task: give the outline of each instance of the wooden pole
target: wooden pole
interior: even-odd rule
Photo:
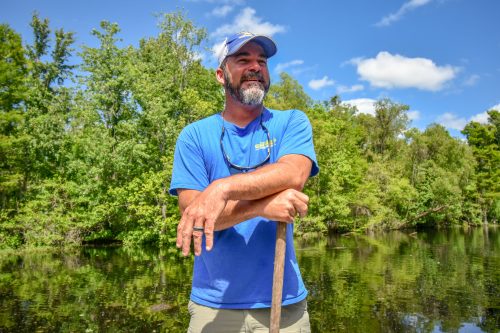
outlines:
[[[278,333],[280,328],[282,298],[283,286],[284,264],[286,245],[286,235],[287,223],[283,222],[277,222],[277,227],[276,242],[275,253],[272,294],[272,303],[270,321],[270,333]]]

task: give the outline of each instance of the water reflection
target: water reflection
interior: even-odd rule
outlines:
[[[484,229],[452,230],[411,234],[396,232],[368,235],[334,236],[317,241],[311,240],[298,243],[298,256],[306,285],[310,291],[309,307],[313,332],[500,332],[500,229]],[[38,252],[26,254],[0,253],[0,332],[185,332],[189,318],[186,305],[189,293],[192,260],[179,258],[177,254],[157,250],[109,248],[85,248],[68,252]]]
[[[61,253],[53,252],[33,253],[20,256],[2,256],[0,260],[0,332],[178,332],[180,327],[185,327],[189,319],[185,307],[190,286],[191,260],[180,260],[174,256],[168,257],[162,252],[139,249],[107,248],[86,248],[78,251]]]
[[[328,239],[314,243],[303,243],[298,254],[306,283],[313,295],[309,300],[314,332],[500,332],[500,236],[498,229],[494,229],[454,230],[408,234],[396,232],[366,236],[333,236]]]

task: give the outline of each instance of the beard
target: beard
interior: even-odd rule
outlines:
[[[233,84],[228,73],[224,67],[223,69],[225,85],[224,83],[224,87],[229,91],[230,95],[241,103],[245,105],[253,106],[262,104],[265,97],[269,89],[270,84],[269,81],[266,85],[264,78],[260,72],[251,72],[243,76],[238,84]],[[252,79],[256,79],[260,81],[252,81],[248,83],[248,87],[244,88],[242,85],[245,81]]]

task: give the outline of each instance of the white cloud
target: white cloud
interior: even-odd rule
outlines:
[[[489,115],[488,115],[487,111],[480,113],[475,115],[471,117],[469,121],[474,121],[483,124],[487,124],[489,119]],[[491,110],[495,110],[500,111],[500,103],[498,104],[493,106],[488,109],[488,111]]]
[[[471,117],[470,121],[472,121],[477,122],[483,124],[487,124],[488,122],[489,116],[486,111],[475,115]]]
[[[409,120],[416,120],[420,119],[420,112],[416,110],[411,110],[413,111],[408,111],[407,114]]]
[[[332,80],[327,77],[329,76],[325,76],[321,79],[310,80],[308,84],[310,88],[314,90],[318,90],[328,86],[331,86],[335,84],[336,83]]]
[[[284,71],[286,69],[290,67],[295,66],[301,65],[305,62],[302,60],[292,60],[292,61],[284,63],[280,63],[276,65],[275,70],[276,73],[280,73]]]
[[[467,123],[467,122],[466,118],[462,117],[458,117],[458,116],[452,113],[447,112],[441,115],[437,118],[437,122],[447,128],[454,129],[460,131],[464,128]]]
[[[341,102],[343,103],[341,104],[355,106],[357,109],[359,113],[369,114],[371,115],[375,115],[375,108],[374,104],[377,103],[375,99],[364,98],[360,98],[358,99],[354,99]]]
[[[395,12],[383,17],[380,21],[376,23],[376,26],[382,27],[391,25],[394,22],[399,20],[407,13],[414,10],[419,7],[423,6],[431,2],[433,0],[410,0],[402,5],[399,9],[399,10]]]
[[[361,57],[355,57],[341,63],[341,67],[343,67],[347,65],[352,65],[356,66],[365,58]]]
[[[343,101],[342,104],[354,106],[356,107],[359,113],[369,114],[375,116],[376,113],[375,108],[375,104],[378,100],[367,98],[358,98],[360,99],[355,99]],[[420,112],[416,110],[412,110],[407,112],[408,120],[416,120],[420,119]]]
[[[213,16],[221,18],[226,16],[232,11],[234,7],[230,5],[222,5],[224,6],[216,7],[207,15],[209,16]]]
[[[315,66],[310,66],[308,67],[296,67],[291,69],[290,72],[291,75],[296,77],[297,76],[301,75],[302,73],[309,72],[316,70],[318,68]]]
[[[256,15],[256,10],[250,7],[246,7],[236,16],[232,23],[223,25],[216,29],[211,35],[212,37],[217,38],[223,37],[234,34],[241,31],[246,31],[251,32],[257,34],[261,34],[269,36],[272,36],[278,33],[282,33],[286,31],[285,27],[281,25],[276,25],[269,22],[264,22],[262,18],[257,16]]]
[[[472,74],[474,75],[470,75],[464,82],[464,85],[467,86],[472,86],[476,84],[479,81],[480,77],[480,76],[476,74]]]
[[[486,111],[472,116],[468,120],[464,117],[459,117],[452,113],[445,113],[437,118],[437,122],[448,128],[459,130],[461,131],[468,123],[472,121],[484,124],[488,123],[489,117]],[[500,110],[500,104],[494,106],[489,109],[495,109]]]
[[[337,88],[337,93],[339,94],[346,93],[350,93],[364,90],[364,86],[359,84],[357,84],[350,87],[348,86],[339,85]]]
[[[436,91],[443,89],[445,83],[455,77],[459,69],[449,65],[443,66],[437,66],[432,60],[424,58],[410,58],[402,56],[398,54],[394,55],[386,51],[378,52],[376,58],[362,59],[351,59],[350,63],[357,65],[357,71],[362,80],[368,81],[372,86],[382,88],[415,88],[423,90]]]

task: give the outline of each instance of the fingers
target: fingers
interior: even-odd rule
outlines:
[[[305,193],[299,192],[297,190],[296,194],[299,199],[300,200],[306,204],[306,206],[309,202],[309,195],[308,197]]]
[[[211,186],[198,196],[184,209],[183,214],[178,226],[176,243],[178,248],[181,248],[183,256],[189,255],[191,243],[191,238],[193,242],[193,247],[195,255],[199,255],[202,253],[203,235],[205,235],[206,241],[206,251],[212,250],[213,244],[213,236],[215,223],[224,210],[228,200],[221,196],[221,193],[214,193],[213,188],[218,189],[218,187],[214,187],[210,190]]]
[[[181,249],[185,238],[190,237],[188,238],[192,237],[190,232],[192,229],[191,225],[186,228],[186,225],[188,220],[186,214],[183,214],[177,228],[177,233],[176,246]]]
[[[203,231],[199,230],[204,228],[204,222],[202,218],[199,218],[194,224],[194,228],[192,234],[193,241],[194,253],[198,257],[201,253],[201,248],[203,235]],[[189,253],[189,247],[187,250],[187,254],[184,255],[190,254]]]
[[[182,254],[186,256],[190,254],[191,240],[193,243],[194,254],[198,256],[200,255],[202,251],[203,235],[205,235],[206,243],[205,250],[210,251],[213,246],[213,236],[216,219],[212,218],[194,217],[192,212],[188,210],[185,210],[179,223],[177,229],[177,236],[176,243],[177,247],[181,249]]]
[[[281,222],[293,223],[294,222],[294,218],[296,214],[296,211],[294,205],[290,202],[287,206],[286,211],[287,215],[285,217]]]
[[[296,212],[299,218],[300,217],[304,217],[307,215],[308,209],[308,205],[301,201],[300,201],[295,204],[295,206]]]
[[[176,246],[181,249],[182,254],[185,256],[189,255],[191,243],[191,238],[196,236],[194,235],[201,232],[193,233],[193,228],[195,224],[195,220],[192,215],[191,211],[189,209],[185,209],[177,228]]]
[[[302,217],[306,216],[308,211],[308,207],[309,197],[305,194],[301,192],[297,191],[294,191],[290,193],[290,202],[293,206],[293,211],[291,217],[291,221],[289,222],[293,222],[295,217],[298,216],[298,217]]]
[[[264,205],[261,212],[261,216],[265,217],[272,220],[290,223],[294,222],[296,216],[302,217],[307,214],[308,210],[309,197],[305,194],[294,189],[288,189],[269,197],[264,201]]]
[[[183,215],[181,221],[184,220],[184,224],[183,226],[181,238],[182,238],[181,243],[181,250],[183,255],[185,256],[189,255],[191,243],[191,238],[195,236],[195,233],[193,232],[193,228],[195,224],[195,220],[191,217],[189,211],[186,210]]]

